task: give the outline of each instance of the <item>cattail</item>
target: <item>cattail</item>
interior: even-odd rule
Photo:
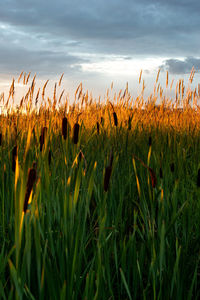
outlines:
[[[73,140],[74,144],[77,144],[78,142],[79,128],[79,124],[77,123],[75,123],[74,127],[73,136]]]
[[[68,121],[66,117],[65,116],[62,120],[62,134],[64,138],[64,140],[66,140],[67,134],[68,125]]]
[[[114,124],[117,128],[118,122],[117,116],[116,112],[113,112]]]
[[[153,170],[154,169],[149,168],[148,169],[150,173],[151,181],[152,183],[152,187],[155,188],[157,183],[157,179],[155,174]]]
[[[171,163],[170,168],[171,172],[173,173],[175,168],[174,163]]]
[[[152,138],[153,137],[149,136],[149,143],[148,141],[149,147],[152,145]]]
[[[161,167],[159,171],[160,179],[163,179],[163,172]]]
[[[99,122],[97,122],[97,133],[99,136]]]
[[[2,133],[0,133],[0,147],[2,143]]]
[[[12,154],[12,171],[15,172],[16,165],[17,151],[17,147],[16,145],[13,149]]]
[[[45,137],[47,133],[47,127],[43,127],[42,130],[40,137],[40,151],[42,151],[43,145],[45,141]]]
[[[37,175],[36,173],[36,169],[33,167],[28,170],[28,179],[26,187],[25,197],[24,201],[24,205],[23,210],[25,214],[26,212],[28,207],[28,203],[31,192],[33,188],[33,186],[36,180]]]
[[[131,117],[129,115],[128,124],[128,130],[131,130]]]
[[[49,148],[48,161],[50,167],[51,161],[51,156],[52,158],[51,151]]]
[[[106,167],[104,179],[104,191],[107,192],[109,187],[110,178],[111,176],[112,168],[113,167],[110,166]]]
[[[200,168],[198,169],[197,182],[197,187],[200,187]]]

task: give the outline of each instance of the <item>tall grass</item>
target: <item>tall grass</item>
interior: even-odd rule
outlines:
[[[62,80],[63,74],[54,89],[53,102],[44,95],[48,80],[42,89],[42,94],[34,93],[35,79],[32,80],[30,92],[25,97],[18,110],[10,111],[6,100],[7,115],[0,115],[1,140],[0,150],[0,299],[7,299],[199,299],[199,288],[200,192],[199,188],[200,148],[200,120],[198,102],[200,95],[189,90],[184,97],[180,87],[176,103],[170,106],[170,99],[163,98],[160,107],[155,105],[158,96],[154,95],[145,103],[142,94],[134,102],[128,91],[128,87],[110,103],[109,92],[103,102],[97,103],[84,92],[81,84],[77,89],[74,103],[69,105],[68,99],[61,104],[56,95]],[[19,79],[28,85],[31,76],[21,73]],[[11,87],[10,97],[14,96],[14,80]],[[183,110],[178,107],[178,100],[182,101]],[[165,85],[168,89],[168,73]],[[37,103],[42,103],[39,111]],[[142,71],[139,79],[141,83]]]

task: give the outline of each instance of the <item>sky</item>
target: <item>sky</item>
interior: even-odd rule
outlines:
[[[0,92],[7,88],[13,77],[17,78],[22,71],[31,72],[32,76],[36,73],[38,82],[42,83],[49,79],[52,87],[64,71],[63,84],[68,93],[72,93],[80,82],[96,96],[103,95],[112,82],[116,89],[124,89],[127,81],[134,96],[141,90],[138,81],[141,68],[148,92],[152,90],[158,69],[161,68],[161,84],[164,83],[165,74],[167,70],[171,79],[188,78],[193,65],[196,71],[195,78],[195,85],[200,81],[199,73],[200,69],[200,0],[194,0],[113,0],[56,0],[33,0],[1,0],[0,15]]]

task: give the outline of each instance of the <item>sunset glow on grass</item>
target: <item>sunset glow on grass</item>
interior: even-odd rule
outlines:
[[[135,0],[86,1],[52,0],[45,1],[3,0],[0,9],[0,300],[35,300],[121,300],[153,299],[198,300],[200,296],[200,253],[199,249],[200,233],[200,42],[199,36],[200,20],[199,16],[200,2],[196,0],[189,1]]]

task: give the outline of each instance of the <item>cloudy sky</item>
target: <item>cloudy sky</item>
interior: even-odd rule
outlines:
[[[139,0],[84,0],[80,1],[74,0],[49,0],[45,1],[37,0],[1,0],[0,18],[0,92],[3,87],[23,70],[27,72],[37,73],[37,78],[42,80],[49,79],[53,81],[57,80],[64,71],[66,89],[73,89],[82,81],[85,86],[95,93],[103,93],[112,81],[119,88],[124,88],[124,84],[128,81],[133,90],[137,90],[138,79],[141,69],[143,69],[143,77],[146,81],[149,90],[153,85],[159,66],[164,74],[168,69],[171,78],[188,78],[193,65],[196,71],[195,80],[199,81],[200,61],[200,0]]]

